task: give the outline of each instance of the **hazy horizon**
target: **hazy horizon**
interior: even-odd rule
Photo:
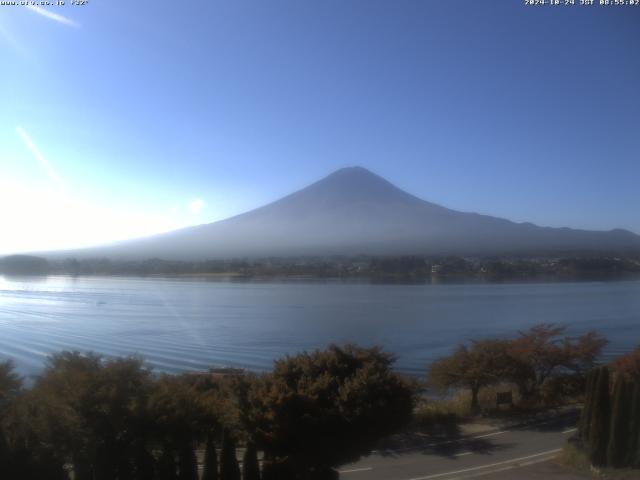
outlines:
[[[0,10],[0,59],[5,67],[0,95],[0,217],[3,221],[0,254],[73,248],[103,244],[221,220],[259,207],[306,186],[343,166],[361,165],[417,197],[451,208],[541,225],[605,231],[620,228],[640,234],[640,220],[632,205],[640,205],[638,139],[635,120],[640,103],[637,81],[640,65],[632,45],[640,41],[640,8],[531,8],[515,2],[388,3],[380,1],[303,4],[297,2],[184,4],[181,8],[117,1],[78,8],[57,7],[43,8],[5,7]]]

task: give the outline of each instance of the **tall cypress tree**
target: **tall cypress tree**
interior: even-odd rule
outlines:
[[[607,464],[616,468],[624,466],[625,458],[627,454],[627,449],[629,433],[629,410],[630,401],[628,384],[619,373],[615,377],[611,406],[610,426],[609,439],[607,450]]]
[[[240,471],[236,455],[236,451],[235,442],[227,430],[225,430],[223,436],[223,443],[221,455],[220,476],[220,480],[241,480]]]
[[[158,480],[177,480],[176,466],[175,459],[173,451],[169,448],[165,447],[159,459],[158,458],[157,476]]]
[[[73,465],[73,472],[74,480],[93,480],[94,476],[93,469],[88,459],[84,457],[74,460]]]
[[[581,414],[579,425],[579,435],[585,443],[588,441],[589,435],[589,428],[591,420],[594,391],[598,370],[593,368],[588,375],[586,384],[584,405]]]
[[[197,460],[194,449],[190,441],[184,443],[180,449],[179,456],[179,467],[178,480],[198,480]]]
[[[278,480],[277,475],[276,467],[273,459],[266,456],[263,459],[262,480]]]
[[[134,447],[133,458],[132,460],[135,474],[134,477],[137,480],[155,480],[156,477],[155,472],[155,460],[144,444],[143,442],[137,442]]]
[[[4,476],[8,475],[8,470],[11,457],[9,447],[6,441],[4,433],[0,428],[0,471]]]
[[[638,443],[638,439],[640,435],[640,382],[636,381],[628,382],[628,389],[629,403],[628,407],[629,411],[629,425],[627,443],[627,450],[624,459],[624,465],[630,467],[634,465],[637,451],[640,446]]]
[[[9,478],[18,478],[26,480],[30,479],[65,480],[69,480],[68,474],[64,467],[64,460],[56,455],[53,451],[46,449],[39,450],[28,452],[28,463],[23,465],[15,477],[6,477]]]
[[[245,452],[243,458],[243,480],[260,480],[260,475],[259,464],[257,456],[257,450],[255,446],[252,442],[249,442],[246,447]]]
[[[608,367],[604,366],[598,369],[598,374],[594,394],[589,432],[589,440],[588,451],[590,460],[595,466],[605,466],[607,458],[606,459],[609,431],[610,404],[609,385],[609,371]]]
[[[206,446],[204,461],[204,468],[202,480],[218,480],[218,467],[217,454],[213,437],[213,435],[209,435],[207,439]]]
[[[639,468],[640,466],[640,380],[636,379],[633,383],[633,390],[631,410],[630,433],[629,446],[625,463],[628,466]]]

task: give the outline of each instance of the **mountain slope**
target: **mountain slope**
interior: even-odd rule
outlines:
[[[113,246],[73,252],[82,256],[104,256],[116,258],[134,258],[197,259],[243,256],[284,256],[350,254],[384,255],[389,254],[491,254],[640,251],[640,237],[623,229],[603,232],[541,227],[528,223],[520,224],[494,217],[451,210],[420,199],[401,190],[382,178],[359,166],[340,170],[303,189],[265,206],[222,221],[183,229],[147,238],[123,242]]]

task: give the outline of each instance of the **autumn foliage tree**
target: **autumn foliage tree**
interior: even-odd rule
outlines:
[[[479,408],[479,393],[482,388],[492,385],[507,382],[516,384],[522,398],[528,400],[538,397],[543,386],[552,379],[556,380],[561,379],[563,384],[578,381],[580,391],[583,387],[587,372],[592,368],[607,339],[595,332],[591,332],[575,337],[565,335],[566,327],[549,324],[540,324],[518,334],[514,340],[490,339],[473,341],[466,345],[461,345],[449,356],[441,358],[432,364],[428,373],[428,380],[431,385],[442,389],[457,388],[468,389],[471,394],[471,410],[476,413]]]
[[[458,388],[470,389],[471,394],[471,411],[476,413],[479,409],[478,396],[481,388],[498,383],[504,379],[510,362],[507,352],[509,344],[506,340],[482,340],[473,342],[468,345],[460,345],[452,355],[439,359],[431,365],[428,375],[429,384],[441,389]]]
[[[97,355],[74,352],[64,352],[50,357],[45,371],[35,384],[33,394],[38,396],[41,403],[40,409],[43,413],[42,423],[48,429],[41,432],[41,436],[56,445],[57,450],[65,453],[74,465],[74,470],[99,478],[105,478],[125,476],[132,471],[145,469],[143,465],[136,465],[138,460],[144,461],[140,451],[145,449],[144,441],[147,429],[145,411],[146,401],[151,385],[151,372],[144,365],[141,359],[135,357],[106,360]]]
[[[577,337],[565,336],[566,327],[544,323],[533,326],[528,330],[520,333],[518,337],[510,342],[507,351],[510,360],[509,365],[509,377],[518,387],[521,396],[525,399],[529,399],[538,395],[543,384],[555,374],[578,374],[582,379],[586,378],[586,373],[592,368],[606,343],[606,339],[597,332],[591,331]]]
[[[640,346],[633,351],[619,357],[614,360],[613,365],[614,369],[629,380],[640,380]]]

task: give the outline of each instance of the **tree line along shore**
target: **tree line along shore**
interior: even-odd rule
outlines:
[[[599,255],[565,254],[556,255],[499,257],[419,256],[336,256],[320,257],[237,259],[190,261],[166,260],[155,258],[140,260],[115,260],[104,258],[75,258],[53,259],[29,255],[11,255],[0,258],[0,274],[13,275],[171,275],[265,277],[284,276],[300,276],[326,278],[359,277],[377,279],[415,280],[457,278],[500,279],[557,278],[596,278],[640,276],[640,255],[603,254]]]
[[[253,480],[336,479],[336,468],[370,453],[380,441],[394,433],[423,427],[426,417],[437,422],[433,407],[441,414],[443,401],[424,395],[424,390],[464,393],[470,416],[485,408],[479,399],[483,391],[513,389],[516,411],[578,401],[588,398],[579,433],[572,445],[595,463],[640,467],[640,403],[634,395],[640,394],[640,350],[632,352],[605,366],[597,363],[606,339],[594,331],[572,338],[561,325],[539,324],[511,339],[483,339],[458,346],[451,354],[431,364],[423,381],[403,376],[393,370],[394,356],[377,347],[365,348],[354,345],[334,346],[277,359],[271,372],[259,374],[230,369],[174,375],[154,373],[140,357],[106,358],[96,354],[64,351],[50,356],[42,373],[26,388],[10,360],[0,364],[0,470],[3,478],[72,480]],[[609,443],[626,437],[622,456],[608,455]]]

